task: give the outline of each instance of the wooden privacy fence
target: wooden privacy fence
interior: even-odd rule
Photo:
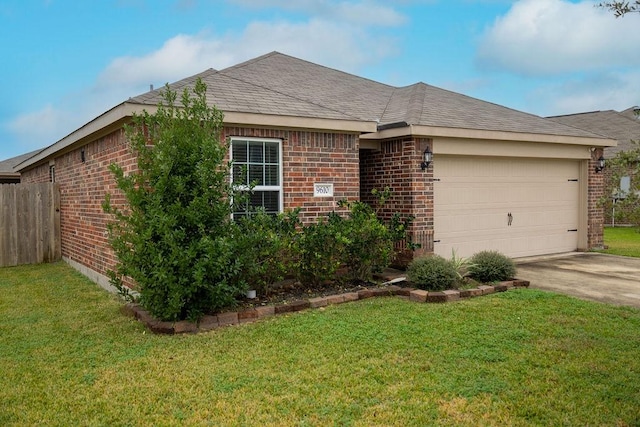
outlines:
[[[60,230],[60,195],[59,184],[49,183],[39,183],[35,184],[0,184],[0,267],[58,261],[61,257]]]

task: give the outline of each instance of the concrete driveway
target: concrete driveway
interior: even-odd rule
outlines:
[[[517,268],[517,278],[530,281],[532,288],[552,291],[569,295],[584,299],[597,301],[619,305],[626,305],[640,308],[640,258],[632,258],[594,253],[574,253],[541,257],[521,258],[515,260]]]

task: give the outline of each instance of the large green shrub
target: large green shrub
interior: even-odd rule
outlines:
[[[457,274],[456,269],[452,262],[438,255],[430,255],[428,256],[420,257],[413,260],[410,264],[407,270],[408,279],[420,289],[431,291],[440,291],[452,288],[456,282]]]
[[[507,280],[513,278],[516,272],[516,267],[512,260],[508,257],[496,251],[481,251],[472,256],[469,271],[470,276],[477,281],[485,283]]]
[[[220,139],[224,115],[215,108],[208,106],[206,100],[206,85],[198,79],[192,92],[185,88],[179,103],[176,93],[167,86],[163,94],[163,100],[156,113],[135,115],[131,124],[126,127],[126,136],[132,152],[137,157],[137,171],[127,174],[121,165],[113,164],[109,167],[114,174],[118,188],[126,199],[126,207],[113,204],[109,193],[103,205],[106,212],[112,214],[114,219],[108,226],[111,244],[118,258],[118,266],[109,273],[113,284],[123,290],[123,278],[127,277],[133,279],[141,296],[141,304],[155,316],[164,320],[195,319],[208,311],[221,309],[234,304],[236,296],[243,291],[234,280],[242,266],[235,249],[236,226],[231,221],[232,206],[229,202],[235,195],[229,179],[229,165],[226,159],[228,144]]]

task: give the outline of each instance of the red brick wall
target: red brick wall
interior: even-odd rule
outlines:
[[[603,154],[603,149],[599,148],[592,152],[588,167],[588,198],[587,202],[588,212],[588,248],[600,248],[604,246],[603,232],[604,230],[604,208],[600,201],[604,194],[604,188],[605,176],[604,172],[595,173],[595,168],[597,163],[597,159]]]
[[[113,162],[120,164],[127,171],[135,170],[136,162],[125,144],[123,131],[119,130],[100,139],[61,155],[55,159],[55,180],[60,184],[61,198],[61,239],[62,255],[102,274],[115,266],[115,257],[108,244],[106,226],[109,217],[102,211],[102,204],[107,192],[113,195],[112,201],[123,206],[124,200],[117,189],[114,178],[108,167]],[[45,164],[24,173],[25,182],[49,181],[49,165]],[[85,163],[81,158],[82,149],[85,154]]]
[[[118,163],[129,172],[135,170],[136,161],[127,148],[123,132],[119,130],[100,139],[61,155],[55,159],[56,181],[61,187],[61,229],[62,255],[102,274],[115,266],[115,257],[108,244],[106,226],[110,218],[101,211],[106,192],[112,193],[112,203],[123,205],[124,199],[117,190],[114,178],[108,168],[111,163]],[[233,127],[226,127],[224,131],[224,137],[243,136],[278,138],[283,140],[284,209],[303,208],[301,218],[307,223],[335,209],[337,201],[341,199],[355,200],[359,199],[358,139],[356,134],[323,133],[307,131],[290,131]],[[23,173],[23,182],[49,182],[49,163]],[[313,182],[329,182],[334,184],[334,198],[313,198]],[[81,161],[81,152],[84,148],[85,162]]]
[[[46,164],[40,165],[26,172],[21,173],[21,183],[35,183],[50,182],[50,168],[48,163]]]
[[[282,140],[283,162],[283,182],[284,210],[290,210],[298,207],[302,207],[301,218],[305,223],[313,222],[334,210],[338,211],[337,202],[342,199],[351,200],[359,200],[360,195],[359,184],[359,168],[358,137],[354,134],[331,133],[238,127],[224,127],[224,137],[232,137],[236,136],[249,137],[275,138]],[[334,183],[334,197],[313,198],[313,183]]]
[[[392,191],[392,196],[380,210],[380,215],[384,218],[389,219],[393,213],[398,212],[405,216],[411,215],[415,218],[409,231],[413,241],[421,245],[421,252],[432,252],[433,248],[433,170],[430,166],[428,170],[423,171],[420,166],[425,148],[431,144],[429,139],[408,137],[406,138],[382,141],[380,150],[360,150],[361,200],[376,207],[377,201],[371,194],[372,189],[383,190],[388,187]]]

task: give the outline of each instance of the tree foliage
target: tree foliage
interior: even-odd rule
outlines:
[[[610,178],[605,189],[604,204],[606,209],[612,209],[611,203],[615,201],[616,216],[615,220],[640,226],[640,141],[631,141],[632,145],[631,149],[619,152],[612,158],[607,160],[607,169],[609,169]],[[622,177],[629,177],[630,183],[629,190],[625,192],[621,191],[620,185]]]
[[[640,0],[633,1],[625,1],[605,2],[599,3],[598,6],[606,8],[613,12],[616,17],[622,17],[629,13],[640,13]]]
[[[237,294],[242,291],[234,280],[240,267],[234,252],[233,236],[235,227],[231,220],[231,204],[234,194],[229,178],[230,166],[227,161],[228,144],[220,140],[223,116],[220,111],[206,104],[206,84],[198,79],[192,91],[185,89],[178,104],[177,93],[167,85],[163,93],[163,100],[154,114],[146,112],[134,116],[131,124],[125,130],[130,148],[137,159],[137,171],[127,175],[121,165],[113,164],[109,167],[128,203],[124,208],[112,204],[109,193],[103,205],[105,211],[115,218],[108,226],[110,242],[118,258],[117,268],[109,273],[113,284],[120,289],[124,289],[122,279],[126,277],[134,280],[141,297],[141,304],[155,316],[165,320],[194,319],[209,311],[232,305]]]

